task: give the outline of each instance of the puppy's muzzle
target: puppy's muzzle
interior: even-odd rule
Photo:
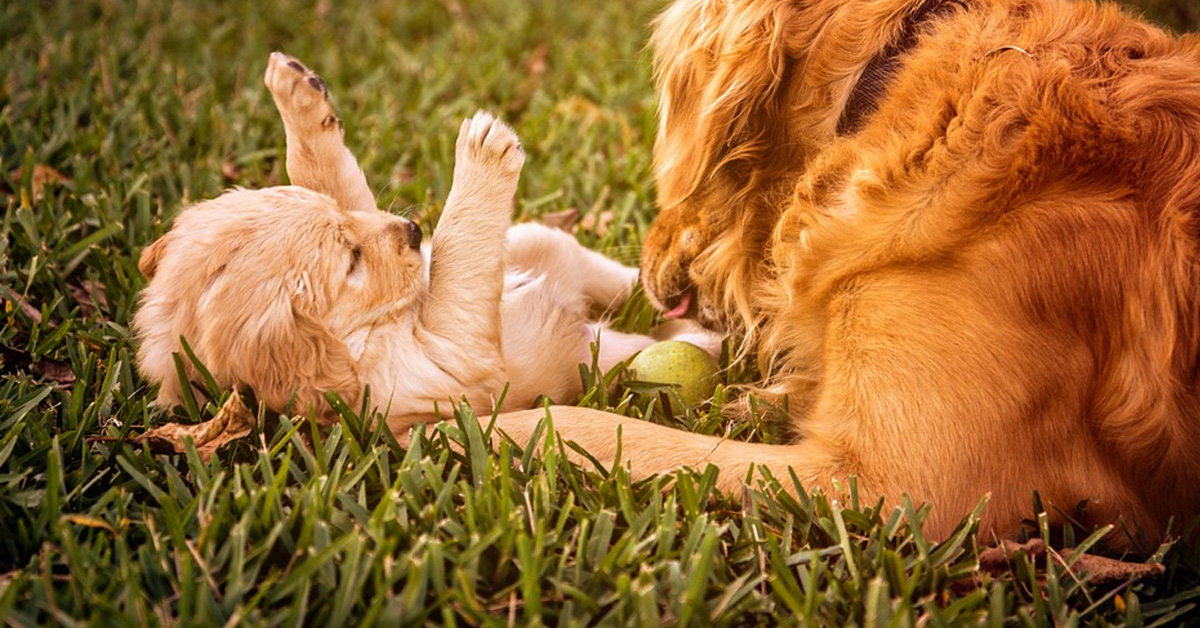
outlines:
[[[421,227],[415,222],[406,220],[402,230],[402,241],[406,238],[407,244],[410,249],[419,250],[422,242],[422,232]]]

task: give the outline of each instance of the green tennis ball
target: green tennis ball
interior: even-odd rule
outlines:
[[[696,345],[681,341],[662,341],[645,348],[629,363],[628,370],[632,378],[638,381],[672,386],[682,403],[695,407],[711,398],[718,381],[719,364],[705,351]]]

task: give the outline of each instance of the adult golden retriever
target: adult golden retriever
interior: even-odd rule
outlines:
[[[990,492],[982,529],[1009,538],[1031,513],[1032,493],[1072,516],[1083,503],[1085,524],[1116,524],[1129,532],[1110,535],[1111,544],[1154,545],[1169,526],[1200,514],[1200,41],[1191,35],[1177,39],[1108,5],[1050,0],[676,0],[658,20],[653,40],[661,114],[655,162],[661,212],[646,240],[640,279],[661,310],[743,333],[765,368],[764,391],[789,402],[792,444],[771,447],[695,435],[585,409],[553,408],[555,429],[604,461],[615,458],[617,426],[623,428],[622,456],[637,477],[685,465],[718,465],[723,487],[736,487],[753,462],[784,478],[790,468],[807,487],[836,491],[835,481],[857,476],[862,493],[898,501],[902,493],[934,505],[927,533],[941,536]],[[533,411],[502,416],[500,426],[521,441],[545,413]]]

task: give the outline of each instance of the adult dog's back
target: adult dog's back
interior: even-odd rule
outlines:
[[[790,466],[807,486],[832,489],[832,480],[856,475],[866,493],[933,501],[932,533],[945,532],[986,493],[992,494],[984,525],[1002,536],[1014,535],[1035,491],[1056,509],[1094,524],[1121,523],[1153,543],[1172,519],[1200,514],[1200,83],[1200,40],[1177,40],[1108,6],[1040,0],[875,0],[871,1],[679,0],[659,20],[654,41],[662,114],[655,161],[662,211],[646,243],[641,278],[658,306],[746,334],[769,373],[763,389],[787,399],[797,440],[787,447],[728,443],[580,410],[556,409],[556,428],[604,456],[616,424],[624,423],[623,452],[640,475],[682,464],[716,463],[731,487],[752,461],[782,473]],[[507,420],[519,434],[533,414]]]

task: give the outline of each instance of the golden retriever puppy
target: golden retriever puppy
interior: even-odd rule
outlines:
[[[981,522],[986,535],[1016,536],[1038,490],[1054,522],[1070,515],[1089,525],[1116,524],[1109,543],[1153,547],[1174,519],[1176,533],[1200,508],[1200,38],[1171,36],[1108,5],[1050,0],[676,0],[659,18],[653,39],[660,111],[655,163],[661,211],[644,245],[641,279],[649,295],[669,316],[692,316],[713,327],[736,330],[755,348],[766,376],[761,393],[786,401],[794,440],[774,447],[693,435],[589,410],[555,408],[555,426],[563,438],[578,441],[601,460],[613,460],[618,425],[624,429],[623,461],[639,477],[681,466],[719,465],[722,487],[735,488],[753,463],[828,492],[855,475],[867,499],[882,496],[897,504],[903,494],[934,504],[926,532],[943,536],[987,494],[991,496]],[[504,416],[501,427],[521,442],[545,412],[531,411]]]
[[[334,391],[353,406],[369,385],[373,399],[396,431],[435,416],[435,404],[451,405],[466,397],[478,411],[490,410],[509,382],[504,408],[529,407],[538,395],[567,400],[579,392],[578,363],[592,361],[590,345],[599,339],[599,366],[607,370],[654,340],[648,337],[619,333],[586,318],[589,306],[607,307],[628,297],[638,272],[581,247],[572,236],[538,225],[510,226],[523,153],[512,130],[483,112],[462,124],[456,147],[452,189],[430,247],[423,251],[419,226],[377,209],[360,167],[343,142],[341,128],[320,78],[294,59],[275,52],[264,77],[286,126],[287,170],[294,186],[232,191],[184,210],[168,233],[143,251],[139,266],[149,281],[134,319],[140,370],[160,387],[159,402],[177,404],[182,393],[172,356],[182,355],[181,336],[221,385],[249,385],[271,409],[315,407],[325,414],[324,392]],[[195,375],[190,360],[182,360],[190,378]]]

